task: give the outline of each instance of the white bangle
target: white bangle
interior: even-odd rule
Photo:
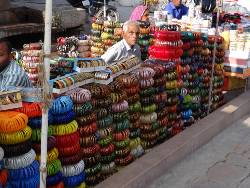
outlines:
[[[69,177],[78,175],[84,171],[85,165],[83,160],[80,161],[76,164],[73,165],[63,166],[61,171],[64,177]]]

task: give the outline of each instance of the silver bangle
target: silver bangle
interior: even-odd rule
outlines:
[[[63,166],[61,171],[64,177],[67,177],[74,176],[78,175],[84,171],[85,165],[83,160],[80,161],[76,164],[73,165]]]

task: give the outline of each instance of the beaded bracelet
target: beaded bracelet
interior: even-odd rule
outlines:
[[[54,100],[52,105],[51,112],[54,114],[63,114],[71,110],[73,106],[73,103],[70,97],[68,96],[62,96]]]
[[[84,169],[85,165],[83,160],[79,161],[77,164],[73,165],[63,166],[61,171],[64,177],[74,176],[78,175],[84,171]]]
[[[109,136],[103,139],[98,141],[98,144],[102,147],[104,147],[108,145],[112,142],[112,135]]]
[[[85,172],[81,172],[79,175],[67,177],[63,177],[63,180],[66,187],[72,187],[80,185],[81,183],[85,181],[86,176]]]
[[[101,158],[101,156],[98,152],[96,155],[89,157],[82,158],[82,160],[83,160],[85,164],[85,168],[89,168],[93,166],[97,165],[97,162],[98,164]]]
[[[39,174],[36,174],[36,175],[29,179],[25,179],[25,182],[23,179],[14,181],[13,180],[11,181],[7,181],[6,186],[7,187],[11,187],[26,188],[30,188],[39,187],[40,177],[39,179]]]
[[[68,165],[72,165],[78,163],[82,158],[82,156],[80,152],[75,155],[67,157],[60,157],[59,155],[59,161],[60,159],[61,163],[63,166]]]
[[[47,188],[48,187],[58,187],[55,185],[60,184],[61,180],[62,182],[63,176],[62,174],[59,170],[59,172],[52,176],[47,176],[46,181]]]
[[[97,144],[96,144],[94,145],[93,145],[89,147],[81,148],[81,154],[83,158],[86,157],[90,157],[95,155],[99,152],[100,148],[101,147]]]
[[[86,116],[81,117],[77,117],[76,119],[80,127],[87,125],[93,122],[96,122],[97,118],[95,113],[94,112]]]
[[[18,156],[19,157],[5,158],[3,159],[4,165],[5,168],[10,169],[16,169],[23,168],[30,165],[35,159],[36,155],[34,150],[32,148],[28,153]]]
[[[83,116],[87,115],[91,113],[93,109],[93,107],[91,103],[92,102],[87,102],[82,105],[80,104],[75,104],[73,107],[73,111],[75,112],[77,116]]]
[[[16,144],[23,142],[31,138],[32,131],[30,127],[26,126],[28,127],[26,127],[20,131],[13,133],[0,133],[0,143],[3,144],[7,145]]]
[[[1,156],[1,153],[2,155],[4,150],[4,156],[7,158],[12,157],[14,157],[25,154],[26,153],[31,150],[32,144],[31,145],[31,141],[30,139],[24,142],[12,145],[1,145],[0,149],[0,161],[2,160],[3,156]],[[2,149],[2,153],[1,151]]]
[[[77,131],[78,125],[76,121],[75,120],[67,124],[57,125],[56,126],[52,126],[52,129],[53,135],[59,136],[71,134]]]
[[[59,159],[57,159],[53,161],[52,162],[47,164],[47,172],[48,176],[52,176],[57,174],[61,169],[62,168],[61,163]]]
[[[81,136],[88,136],[94,134],[97,130],[97,126],[96,122],[93,122],[92,124],[84,126],[85,127],[80,127],[78,128],[78,132],[79,132]]]
[[[95,144],[96,144],[97,140],[96,136],[94,133],[93,135],[86,137],[80,138],[80,143],[82,147],[91,146]]]
[[[98,129],[98,134],[100,135],[100,139],[103,139],[111,135],[113,131],[112,127],[108,127],[103,129]]]
[[[28,121],[28,117],[25,114],[17,112],[11,111],[3,111],[5,112],[0,112],[0,124],[1,124],[0,128],[0,132],[3,133],[10,133],[19,131],[23,129],[27,126]]]
[[[25,167],[26,168],[12,169],[8,169],[8,179],[12,180],[19,179],[25,179],[30,178],[36,175],[37,173],[38,175],[39,169],[39,162],[35,160],[30,165]]]
[[[33,129],[32,132],[31,138],[32,142],[40,142],[41,140],[41,129]],[[51,136],[52,136],[53,132],[53,130],[51,126],[49,126],[48,129],[48,137]]]

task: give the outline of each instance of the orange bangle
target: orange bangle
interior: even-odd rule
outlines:
[[[0,133],[8,133],[17,132],[23,129],[27,126],[28,121],[28,117],[25,114],[13,111],[2,111],[4,112],[0,112]]]
[[[41,107],[39,103],[30,103],[24,102],[22,103],[23,107],[16,110],[14,111],[20,112],[25,114],[30,118],[38,117],[42,116],[42,111]]]

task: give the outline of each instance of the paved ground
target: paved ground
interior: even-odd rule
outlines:
[[[250,114],[235,123],[215,137],[208,143],[194,152],[177,165],[149,185],[148,188],[250,188]]]

